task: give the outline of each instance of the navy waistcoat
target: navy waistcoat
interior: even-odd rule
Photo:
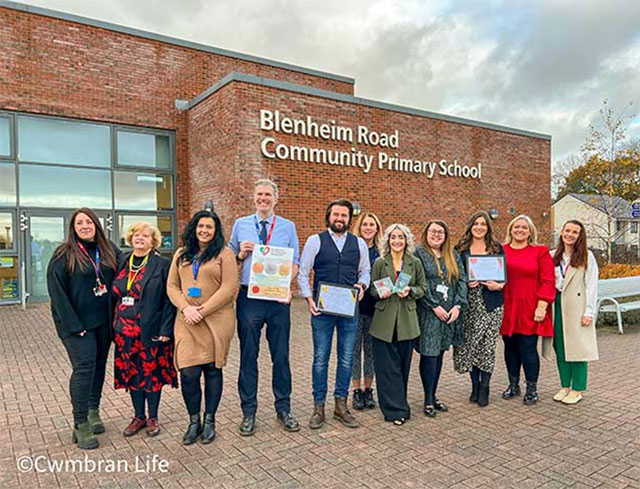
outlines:
[[[347,238],[341,253],[339,251],[327,230],[319,234],[320,242],[320,248],[314,262],[314,297],[316,296],[318,283],[322,281],[340,285],[352,286],[358,281],[358,269],[360,257],[360,252],[357,237],[350,233],[347,233]]]

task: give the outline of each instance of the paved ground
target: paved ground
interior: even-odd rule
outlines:
[[[76,449],[70,440],[71,410],[67,392],[69,365],[65,352],[54,332],[47,305],[31,306],[25,313],[16,307],[0,307],[0,487],[127,488],[295,488],[299,487],[396,488],[408,487],[421,488],[561,488],[565,487],[640,488],[640,331],[636,326],[621,336],[605,330],[599,334],[601,361],[592,364],[588,394],[583,402],[570,408],[550,400],[558,388],[554,364],[543,361],[539,390],[542,400],[536,407],[524,407],[520,400],[505,401],[499,398],[506,375],[501,361],[496,370],[490,407],[483,409],[468,404],[468,379],[453,372],[449,353],[438,395],[452,407],[450,412],[429,420],[420,414],[421,388],[415,363],[410,382],[410,402],[415,414],[402,428],[384,422],[378,410],[357,415],[364,426],[352,431],[331,420],[326,428],[314,432],[305,427],[311,411],[310,383],[311,345],[307,316],[300,301],[295,303],[292,339],[293,401],[294,412],[305,426],[299,433],[287,434],[278,427],[273,413],[267,348],[263,348],[258,432],[249,439],[240,437],[236,429],[240,416],[236,385],[238,358],[236,340],[225,373],[225,390],[217,418],[218,437],[212,445],[180,445],[186,414],[179,391],[165,390],[161,408],[162,434],[153,440],[142,434],[125,440],[120,434],[132,414],[127,393],[112,390],[111,361],[102,404],[107,433],[100,435],[101,449],[87,452]],[[63,464],[70,459],[79,465],[66,467],[49,468],[50,464]],[[158,460],[167,462],[169,468],[163,472]],[[27,470],[34,460],[38,470]]]

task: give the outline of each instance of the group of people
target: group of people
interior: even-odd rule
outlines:
[[[248,290],[254,246],[268,245],[293,249],[292,279],[309,306],[313,347],[312,377],[313,413],[308,424],[312,430],[324,426],[328,368],[335,330],[338,339],[333,418],[352,429],[360,425],[347,404],[351,384],[353,410],[376,408],[372,384],[376,378],[377,400],[385,420],[401,426],[411,417],[407,388],[414,349],[420,355],[419,370],[424,392],[423,413],[432,419],[449,408],[436,394],[445,354],[452,346],[455,371],[471,375],[470,402],[486,407],[498,336],[502,334],[509,384],[501,396],[507,400],[521,395],[520,372],[523,368],[527,387],[522,401],[528,405],[536,404],[539,368],[538,337],[543,338],[543,352],[554,346],[562,387],[553,400],[575,405],[586,388],[587,361],[597,359],[594,313],[599,268],[587,246],[584,225],[570,220],[563,227],[556,251],[539,244],[535,225],[527,215],[516,216],[509,224],[503,245],[494,236],[491,219],[483,210],[472,215],[461,238],[455,244],[445,221],[431,220],[417,239],[408,227],[397,222],[384,229],[377,215],[363,211],[353,224],[353,205],[347,200],[335,200],[326,207],[325,231],[309,236],[300,254],[295,224],[273,212],[278,200],[278,186],[267,178],[255,182],[253,198],[256,213],[236,219],[227,244],[219,215],[206,209],[195,213],[182,231],[182,244],[171,261],[159,255],[160,231],[148,222],[135,223],[125,234],[130,251],[123,252],[107,239],[96,213],[85,207],[72,213],[66,241],[55,252],[46,274],[54,323],[71,361],[70,392],[74,418],[73,441],[82,449],[99,447],[97,435],[105,431],[99,410],[109,348],[114,341],[114,384],[130,393],[134,415],[122,435],[131,437],[144,429],[149,437],[159,434],[158,409],[163,385],[178,386],[178,376],[189,419],[182,443],[211,443],[215,437],[215,416],[223,391],[223,374],[236,324],[240,348],[238,388],[243,416],[238,428],[240,435],[251,436],[256,430],[259,349],[263,327],[271,356],[274,405],[278,421],[287,432],[301,429],[291,410],[290,329],[290,295],[278,301],[251,298]],[[319,308],[317,298],[319,283],[350,287],[358,293],[356,315],[332,315]],[[506,281],[468,281],[468,258],[481,255],[502,255],[506,263]],[[375,287],[375,282],[400,283],[399,276],[407,280],[392,289]]]

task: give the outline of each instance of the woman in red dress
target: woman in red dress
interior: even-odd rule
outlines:
[[[519,381],[521,365],[524,369],[527,387],[523,402],[527,405],[537,404],[537,386],[540,364],[537,348],[538,337],[553,337],[553,328],[549,304],[555,300],[555,282],[554,267],[548,248],[537,243],[537,231],[530,217],[520,214],[509,223],[504,248],[507,265],[507,282],[504,288],[504,313],[501,332],[505,347],[504,353],[509,379],[509,386],[502,394],[503,399],[509,399],[520,395]]]
[[[173,326],[176,312],[166,293],[166,285],[170,264],[169,260],[160,256],[155,249],[161,245],[161,235],[157,228],[148,223],[142,222],[133,225],[126,234],[126,242],[133,248],[132,252],[123,257],[120,268],[111,288],[117,302],[114,323],[115,342],[114,367],[114,381],[116,389],[125,389],[130,392],[135,414],[131,422],[123,432],[123,436],[133,436],[146,426],[147,436],[156,436],[160,431],[157,418],[162,386],[168,384],[177,389],[177,377],[173,360]],[[148,408],[148,418],[145,412],[145,402]]]

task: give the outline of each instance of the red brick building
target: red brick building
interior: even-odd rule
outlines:
[[[190,214],[211,199],[228,232],[235,217],[251,212],[252,181],[269,176],[281,186],[278,212],[296,222],[301,241],[322,227],[325,203],[342,196],[379,215],[384,223],[404,222],[418,234],[429,218],[444,218],[458,234],[468,216],[477,209],[496,209],[500,233],[514,213],[529,213],[549,237],[550,168],[550,136],[355,97],[353,79],[62,13],[0,0],[0,227],[1,301],[17,301],[25,292],[36,298],[44,293],[43,270],[57,241],[63,238],[68,211],[82,204],[97,208],[113,241],[120,241],[125,226],[140,218],[155,220],[162,232],[167,253],[177,247],[179,230]]]

